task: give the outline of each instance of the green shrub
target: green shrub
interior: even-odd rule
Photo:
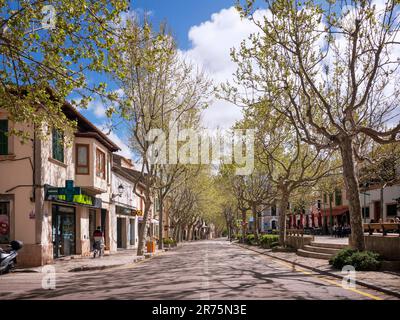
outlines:
[[[254,245],[255,243],[255,235],[253,234],[249,234],[247,235],[245,240],[247,244]]]
[[[271,248],[274,246],[279,245],[279,236],[275,235],[267,234],[269,235],[262,235],[260,238],[260,243],[261,247],[266,248]]]
[[[173,246],[176,244],[175,240],[171,238],[167,239],[168,238],[164,238],[163,241],[164,245],[168,245]]]
[[[360,251],[353,249],[342,249],[333,257],[328,261],[332,266],[337,269],[342,269],[344,266],[349,265],[353,266],[357,271],[371,271],[378,270],[381,264],[379,254],[373,252],[367,251]]]

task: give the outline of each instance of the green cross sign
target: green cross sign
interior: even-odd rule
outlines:
[[[66,183],[65,188],[58,188],[58,195],[65,195],[66,197],[66,201],[71,202],[73,202],[74,195],[80,195],[81,193],[81,188],[79,187],[74,187],[74,183],[73,180],[66,180]]]

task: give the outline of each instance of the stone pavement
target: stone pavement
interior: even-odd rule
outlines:
[[[314,272],[306,272],[297,267],[293,268],[292,264],[242,248],[223,239],[185,243],[176,249],[157,255],[153,258],[137,263],[95,272],[57,273],[53,279],[39,273],[12,273],[0,276],[0,300],[13,299],[38,299],[42,300],[55,299],[91,300],[95,299],[182,300],[303,300],[397,300],[398,298],[380,291],[360,286],[356,289],[343,287],[340,279]],[[49,288],[50,283],[53,287]]]
[[[159,251],[158,248],[154,254],[145,254],[145,256],[136,256],[136,249],[118,249],[117,253],[107,253],[102,257],[93,259],[93,256],[88,257],[74,256],[57,259],[50,265],[55,267],[57,273],[76,272],[83,271],[100,270],[117,267],[138,262],[154,255],[157,255],[166,250]],[[18,268],[14,271],[26,273],[33,272],[42,272],[42,267],[37,267],[33,268]]]
[[[299,256],[295,253],[291,252],[274,252],[270,249],[263,249],[259,247],[246,245],[237,243],[237,245],[250,250],[273,257],[284,260],[290,263],[296,264],[304,268],[316,269],[324,273],[328,273],[339,278],[344,276],[341,271],[332,268],[327,260],[310,258]],[[387,291],[396,294],[396,296],[400,297],[400,272],[394,272],[384,271],[380,272],[366,271],[356,271],[356,282],[358,282],[362,285],[368,285],[372,287],[378,288],[383,291]],[[317,242],[321,242],[319,238]]]

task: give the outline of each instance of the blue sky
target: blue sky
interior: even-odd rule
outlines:
[[[132,0],[131,9],[141,15],[145,12],[149,13],[151,21],[156,28],[161,22],[166,21],[177,41],[179,49],[185,54],[196,64],[203,68],[210,78],[217,84],[222,81],[229,80],[234,70],[234,66],[230,59],[230,48],[236,46],[252,32],[254,27],[241,21],[237,12],[233,8],[236,0]],[[224,101],[213,101],[210,108],[204,113],[203,122],[208,128],[229,128],[241,115],[240,109]],[[86,117],[101,128],[108,121],[104,113],[105,109],[100,101],[94,101],[87,110],[81,111]],[[127,139],[127,135],[121,127],[112,132],[110,136],[116,143],[122,147],[124,156],[131,156],[129,149],[123,144]],[[90,77],[90,81],[104,81],[105,79]],[[108,87],[114,89],[115,85],[108,79]]]
[[[188,33],[190,28],[203,22],[209,20],[212,14],[218,12],[222,9],[231,7],[235,4],[235,0],[133,0],[133,9],[139,9],[147,12],[151,12],[151,16],[152,20],[156,25],[163,21],[167,21],[176,37],[178,44],[181,49],[186,49],[190,48],[191,44],[188,37]]]

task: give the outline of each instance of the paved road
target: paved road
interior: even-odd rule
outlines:
[[[56,274],[56,290],[42,290],[42,274],[34,273],[17,273],[0,276],[0,299],[167,299],[171,300],[182,299],[343,299],[394,299],[384,294],[361,287],[350,290],[342,288],[338,279],[315,275],[304,270],[295,270],[293,266],[239,247],[220,240],[188,243],[174,251],[163,253],[151,259],[132,265],[102,271]]]

